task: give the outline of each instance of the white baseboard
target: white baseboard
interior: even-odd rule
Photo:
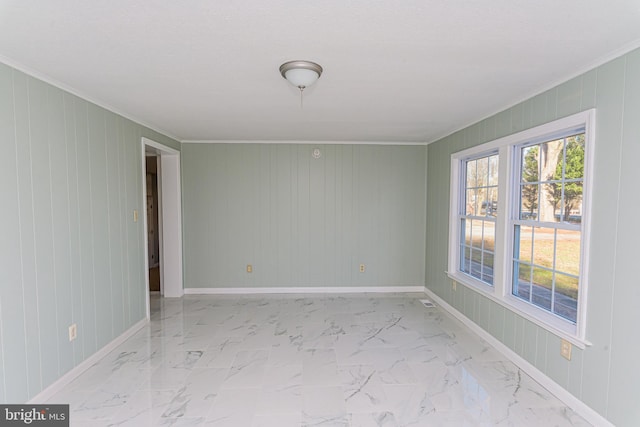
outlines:
[[[445,310],[454,316],[482,338],[494,347],[506,357],[554,395],[565,404],[588,421],[590,423],[595,426],[610,427],[614,427],[612,423],[547,376],[541,371],[471,320],[429,289],[425,287],[424,292]]]
[[[92,355],[83,361],[28,401],[27,404],[40,404],[45,403],[65,386],[67,385],[93,365],[133,335],[147,323],[148,319],[144,318],[131,327]]]
[[[263,288],[259,287],[218,288],[185,288],[184,293],[189,295],[208,294],[313,294],[336,293],[409,293],[416,292],[423,293],[425,288],[420,285],[418,286],[395,286],[373,287],[267,287]]]

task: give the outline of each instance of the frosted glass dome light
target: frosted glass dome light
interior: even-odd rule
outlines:
[[[322,67],[314,62],[298,60],[296,61],[290,61],[285,63],[280,66],[280,72],[282,76],[292,84],[302,90],[311,85],[320,77],[323,71]]]

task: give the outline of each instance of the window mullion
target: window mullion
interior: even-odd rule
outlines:
[[[508,266],[510,262],[508,258],[512,245],[509,239],[510,234],[506,228],[510,226],[511,210],[510,206],[513,198],[512,184],[510,179],[512,166],[511,160],[513,152],[510,146],[504,146],[499,148],[498,155],[498,198],[497,215],[495,221],[494,269],[494,288],[496,294],[502,299],[507,291],[509,274],[508,273]]]

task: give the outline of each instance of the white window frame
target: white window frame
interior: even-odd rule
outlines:
[[[592,345],[586,339],[586,316],[588,291],[589,247],[592,178],[593,180],[593,149],[595,134],[595,108],[573,115],[451,154],[449,239],[448,262],[448,276],[456,282],[468,287],[558,336],[569,341],[580,348]],[[519,202],[518,187],[519,180],[514,175],[519,169],[519,160],[516,155],[520,146],[531,142],[552,138],[559,133],[580,128],[585,128],[585,155],[581,233],[581,243],[580,274],[576,324],[522,300],[511,294],[512,278],[512,261],[514,218],[516,207],[514,203]],[[498,201],[498,214],[496,220],[494,262],[494,282],[491,286],[460,271],[460,255],[459,246],[460,226],[459,222],[463,169],[466,160],[497,152],[499,156]]]
[[[465,180],[461,179],[466,176],[465,166],[467,162],[497,155],[499,161],[499,152],[495,150],[491,151],[483,152],[477,155],[461,158],[458,163],[460,169],[459,174],[459,181],[458,199],[456,207],[457,212],[456,221],[458,221],[457,228],[458,255],[457,260],[456,271],[466,275],[471,284],[479,288],[488,287],[492,288],[495,281],[495,247],[493,252],[494,260],[494,272],[493,283],[489,283],[464,272],[460,271],[461,260],[460,255],[460,248],[462,233],[460,223],[463,218],[470,219],[476,221],[488,221],[494,223],[494,234],[497,230],[498,222],[498,218],[500,210],[498,208],[498,215],[494,217],[478,215],[470,215],[466,214],[466,191],[467,189]],[[500,177],[500,163],[498,160],[498,174]],[[494,235],[494,247],[497,236]]]

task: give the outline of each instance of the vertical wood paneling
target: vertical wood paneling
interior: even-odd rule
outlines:
[[[313,159],[311,155],[312,146],[308,146],[306,150],[301,150],[302,154],[308,163],[308,173],[309,181],[308,196],[309,202],[308,209],[308,222],[305,228],[308,232],[307,236],[309,249],[309,280],[308,284],[314,286],[323,286],[328,278],[325,275],[325,253],[326,237],[327,231],[325,193],[326,195],[325,169],[327,162],[331,162],[333,159],[327,159],[327,149],[322,150],[322,156],[317,159]]]
[[[97,347],[101,347],[107,343],[106,339],[112,334],[112,305],[99,302],[112,300],[111,277],[111,272],[109,268],[109,202],[107,184],[107,165],[105,161],[106,152],[105,131],[105,111],[94,105],[88,105],[88,141],[91,184],[91,206],[93,241],[93,255],[94,259],[93,270],[95,285],[95,303]]]
[[[503,137],[512,133],[512,129],[511,120],[512,110],[506,110],[501,112],[496,115],[496,138]]]
[[[637,385],[640,381],[640,372],[632,367],[636,365],[640,352],[640,340],[632,338],[628,328],[636,328],[640,323],[640,312],[638,308],[640,293],[637,280],[633,283],[630,278],[637,278],[637,226],[640,209],[640,198],[638,198],[638,161],[640,154],[640,77],[640,51],[636,51],[626,57],[622,140],[620,169],[619,205],[617,213],[618,230],[616,245],[616,267],[612,292],[611,352],[610,373],[610,391],[607,410],[616,425],[631,425],[640,421],[640,408],[637,403]],[[637,338],[637,329],[633,330]]]
[[[557,117],[564,117],[579,112],[580,110],[582,94],[582,77],[577,77],[559,86],[557,90]]]
[[[183,147],[185,242],[187,287],[274,286],[385,286],[421,284],[424,280],[425,168],[424,147],[401,147],[332,145],[258,144],[187,144]],[[220,250],[211,251],[202,243],[206,240],[219,244]],[[321,157],[315,160],[311,155],[314,148],[321,148]],[[254,264],[254,273],[245,273],[246,263]],[[366,264],[366,273],[358,273],[359,263]],[[224,230],[231,230],[226,239]]]
[[[566,389],[568,385],[569,366],[571,362],[561,357],[557,357],[560,350],[561,342],[560,338],[552,334],[548,333],[547,338],[546,353],[545,357],[547,362],[546,368],[546,372],[548,376],[561,386]]]
[[[491,310],[491,301],[486,298],[478,298],[478,309],[477,322],[483,329],[487,331],[489,330],[489,326]]]
[[[543,329],[537,328],[537,333],[536,354],[535,361],[534,365],[540,369],[543,372],[548,374],[547,369],[547,345],[549,333],[547,330]]]
[[[515,349],[516,353],[523,357],[524,357],[525,348],[524,345],[525,339],[530,338],[525,335],[525,323],[528,321],[521,317],[516,315],[515,318]]]
[[[611,285],[615,276],[616,260],[616,232],[619,226],[615,220],[619,201],[620,174],[625,68],[625,58],[620,58],[602,66],[598,71],[596,103],[598,110],[594,156],[596,160],[594,170],[593,190],[594,200],[591,216],[593,225],[591,235],[591,260],[598,260],[590,265],[590,273],[588,337],[595,345],[584,354],[584,367],[609,366],[611,353],[609,348],[610,344],[612,309],[612,290]],[[609,371],[598,369],[584,377],[582,399],[590,406],[600,413],[605,414],[609,380]],[[607,224],[600,227],[596,224]]]
[[[20,215],[21,261],[23,284],[23,309],[24,313],[27,367],[28,395],[32,395],[42,388],[41,364],[40,323],[38,308],[40,304],[37,286],[34,210],[31,157],[32,150],[31,145],[29,109],[28,78],[24,74],[13,71],[14,94],[18,179],[19,209]]]
[[[107,112],[105,119],[105,157],[107,177],[107,210],[108,220],[107,224],[108,240],[108,263],[111,293],[110,299],[111,337],[123,331],[123,319],[121,312],[123,298],[121,285],[122,277],[122,268],[121,259],[119,255],[122,251],[120,240],[120,226],[121,222],[119,212],[121,212],[118,173],[118,161],[117,118],[115,114]]]
[[[531,108],[532,113],[531,118],[532,121],[531,126],[537,126],[543,124],[547,122],[547,108],[548,104],[547,100],[548,92],[546,92],[536,96],[531,99],[532,103]]]
[[[20,249],[21,245],[20,210],[20,197],[18,184],[16,128],[13,94],[12,71],[7,67],[0,65],[0,139],[2,146],[2,154],[0,158],[0,194],[4,195],[0,208],[0,289],[0,311],[0,333],[2,341],[2,366],[8,366],[13,368],[2,372],[2,385],[5,403],[10,398],[24,399],[28,394],[28,377],[25,334],[25,318],[23,308],[23,284]]]
[[[519,132],[525,129],[524,124],[524,107],[522,103],[520,103],[511,108],[511,132],[509,133],[514,133]]]
[[[0,401],[18,403],[27,401],[144,316],[144,272],[142,266],[142,230],[139,223],[133,224],[132,209],[141,209],[140,135],[153,135],[160,141],[176,148],[179,144],[0,63],[0,139],[3,154],[0,158],[0,189],[3,199],[0,209],[0,382]],[[68,339],[68,326],[73,323],[78,325],[78,338],[70,343]]]
[[[508,327],[505,321],[505,311],[506,311],[504,307],[490,300],[490,311],[489,326],[488,330],[490,333],[501,341],[505,342],[505,331]]]
[[[356,267],[355,254],[357,250],[357,230],[353,225],[356,220],[354,196],[356,192],[355,171],[355,146],[340,146],[339,151],[340,167],[341,171],[340,192],[341,201],[340,224],[341,237],[339,246],[342,251],[342,255],[340,259],[336,260],[336,264],[341,265],[341,276],[345,283],[355,283],[355,279],[357,272]]]
[[[145,211],[141,209],[141,198],[142,186],[136,184],[141,181],[140,149],[139,142],[137,138],[136,125],[128,120],[123,119],[122,132],[125,152],[124,157],[126,186],[127,207],[124,212],[124,219],[127,231],[127,257],[129,266],[127,277],[128,292],[127,301],[127,309],[129,320],[129,325],[141,318],[139,308],[142,303],[139,297],[139,283],[145,283],[140,278],[142,274],[146,274],[141,267],[144,263],[144,256],[140,241],[142,234],[142,221],[133,222],[133,212],[136,208],[141,214]],[[145,291],[143,286],[141,291]]]
[[[587,109],[596,107],[596,97],[598,74],[598,69],[590,71],[581,76],[582,78],[581,101],[581,110],[585,110]]]
[[[118,192],[119,196],[118,223],[120,234],[118,237],[120,247],[118,251],[120,266],[120,275],[118,279],[121,296],[120,306],[118,308],[118,316],[122,317],[120,329],[125,330],[130,323],[130,319],[127,308],[129,299],[128,290],[128,261],[129,263],[127,240],[127,221],[130,217],[127,214],[128,210],[128,199],[125,173],[126,167],[126,163],[124,159],[125,153],[125,145],[123,127],[124,119],[117,117],[117,124],[116,134],[117,142],[117,162]]]
[[[574,347],[572,350],[572,357],[571,361],[568,366],[567,385],[566,389],[570,392],[575,396],[582,396],[582,381],[584,374],[583,365],[583,361],[584,351]]]
[[[640,112],[640,51],[637,50],[586,73],[462,131],[465,136],[465,146],[471,146],[490,140],[491,122],[499,135],[504,129],[503,119],[510,112],[513,132],[525,129],[590,108],[596,107],[596,141],[593,155],[595,160],[593,198],[587,331],[587,339],[594,344],[584,350],[574,348],[572,360],[568,362],[559,355],[559,338],[508,310],[504,316],[505,325],[502,339],[498,319],[494,319],[495,309],[490,311],[489,328],[491,333],[540,370],[616,425],[634,425],[640,417],[633,402],[640,375],[632,369],[640,345],[635,341],[629,344],[629,337],[635,336],[634,328],[640,321],[640,315],[635,307],[639,298],[635,265],[637,235],[628,231],[637,229],[638,201],[636,179],[639,153],[640,124],[636,118]],[[439,166],[449,163],[451,153],[456,151],[453,136],[429,145],[427,239],[426,278],[428,287],[438,293],[447,286],[448,280],[433,273],[446,270],[446,257],[439,254],[448,244],[448,237],[438,231],[448,228],[448,218],[445,214],[450,195],[439,190],[449,186],[449,173]],[[486,320],[486,304],[476,302],[475,298],[485,298],[464,287],[464,304],[457,304],[466,316],[482,325]],[[440,295],[450,300],[457,297],[446,291]]]
[[[527,320],[524,321],[523,340],[523,356],[527,361],[535,366],[537,359],[537,352],[539,351],[538,334],[541,330],[541,329],[531,322]]]
[[[516,348],[516,333],[517,335],[516,327],[517,329],[516,320],[517,315],[510,310],[504,309],[504,331],[503,342],[506,346],[512,350],[517,353]]]
[[[77,143],[76,134],[77,130],[76,105],[76,98],[72,95],[65,93],[63,97],[65,113],[65,144],[67,160],[67,179],[69,211],[67,236],[69,245],[71,274],[70,288],[71,294],[71,321],[76,324],[79,329],[83,329],[83,290],[81,257],[79,219],[80,214],[78,184]],[[86,334],[80,333],[76,339],[71,343],[73,350],[73,365],[80,363],[84,358],[84,344]]]
[[[52,200],[52,214],[51,218],[53,235],[53,251],[51,255],[54,263],[55,303],[57,326],[55,333],[55,338],[58,345],[59,363],[56,375],[66,372],[73,367],[73,350],[72,345],[68,340],[67,327],[72,324],[71,287],[71,257],[69,241],[69,200],[67,180],[67,160],[65,120],[65,111],[62,91],[49,86],[47,90],[48,101],[47,122],[50,173],[50,188]]]
[[[52,215],[51,171],[50,162],[50,152],[48,144],[48,108],[47,85],[35,79],[29,78],[28,82],[32,177],[32,190],[34,217],[36,281],[38,303],[38,313],[40,324],[40,343],[43,349],[51,349],[51,354],[41,357],[41,376],[43,384],[51,383],[58,376],[59,350],[58,332],[59,327],[55,303],[56,299],[56,288],[54,259],[52,255],[54,251]]]
[[[546,115],[544,119],[545,123],[555,120],[559,117],[557,113],[558,111],[558,88],[553,88],[545,93],[547,105],[546,110]]]
[[[91,308],[95,306],[95,291],[94,268],[92,219],[91,198],[91,187],[90,172],[88,134],[88,102],[75,98],[75,106],[77,151],[76,156],[76,164],[78,175],[77,189],[78,193],[78,226],[80,239],[79,246],[80,250],[81,294],[82,298],[81,311],[82,321],[78,328],[79,334],[84,335],[82,340],[83,348],[83,359],[96,352],[97,348],[96,311]]]

